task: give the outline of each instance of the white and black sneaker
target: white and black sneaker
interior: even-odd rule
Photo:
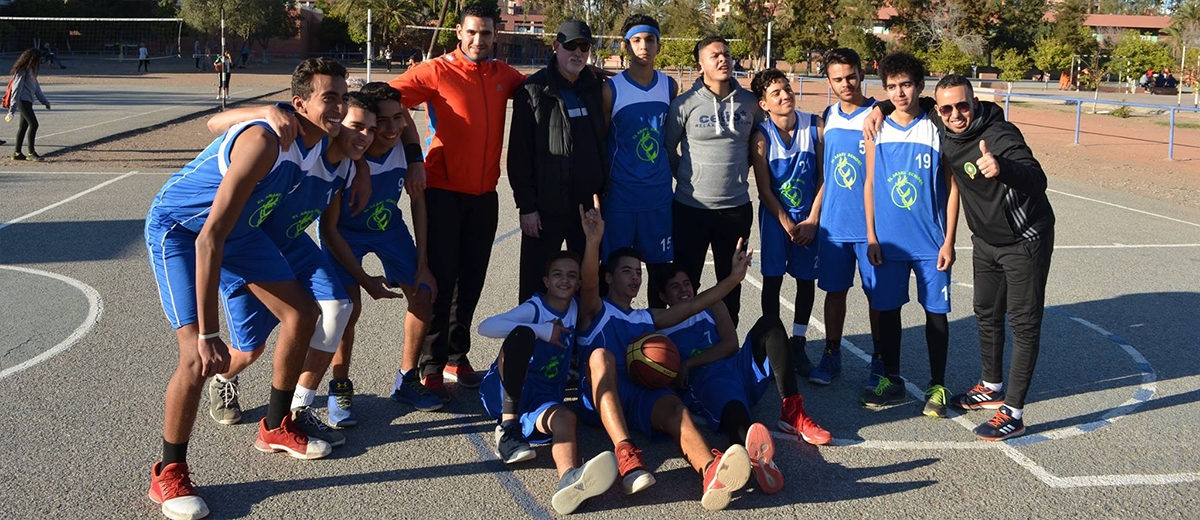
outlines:
[[[618,476],[617,460],[615,454],[611,451],[605,451],[587,462],[582,467],[569,469],[562,477],[551,502],[553,507],[558,514],[563,515],[572,513],[585,501],[590,498],[604,493],[611,488]]]
[[[326,442],[332,447],[344,445],[346,441],[345,435],[327,425],[321,418],[316,411],[307,406],[299,409],[293,410],[293,421],[297,428],[307,436],[313,439],[318,439]]]
[[[238,380],[236,376],[225,382],[220,382],[216,376],[211,379],[208,386],[209,410],[210,418],[223,425],[233,425],[242,421],[242,412],[238,398]]]
[[[496,426],[495,433],[496,450],[494,454],[507,464],[513,464],[534,459],[536,454],[525,441],[520,423],[514,420],[506,422]]]

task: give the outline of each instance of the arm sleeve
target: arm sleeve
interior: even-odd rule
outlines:
[[[436,93],[438,84],[436,71],[431,63],[426,62],[411,69],[387,83],[400,91],[402,96],[402,104],[407,108],[411,108],[427,101]]]
[[[495,338],[505,338],[514,329],[519,326],[528,326],[533,330],[537,338],[547,342],[554,331],[554,324],[550,322],[537,324],[533,323],[536,313],[533,304],[524,303],[505,313],[485,319],[478,327],[479,334],[486,337]]]
[[[1019,192],[1032,195],[1046,192],[1047,186],[1047,178],[1043,169],[1024,140],[1019,130],[1012,124],[1005,122],[996,123],[1000,129],[999,142],[992,146],[999,145],[997,150],[993,153],[1000,166],[1000,173],[997,179],[1011,188]]]
[[[9,114],[15,113],[18,107],[21,96],[21,90],[23,87],[23,74],[16,74],[12,81],[12,92],[10,100],[10,107],[7,109]]]
[[[512,116],[510,122],[510,130],[507,159],[507,171],[510,185],[513,191],[513,197],[520,214],[528,214],[537,211],[537,197],[534,179],[534,132],[536,123],[530,95],[527,88],[519,88],[514,96]]]
[[[686,122],[686,117],[683,112],[683,95],[676,97],[671,103],[667,114],[666,129],[664,144],[668,153],[668,158],[672,174],[675,175],[679,165],[680,157],[680,153],[678,149],[682,139]]]

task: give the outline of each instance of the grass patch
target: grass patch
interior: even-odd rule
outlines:
[[[1200,129],[1200,123],[1184,122],[1176,121],[1176,128],[1193,129]],[[1166,121],[1155,121],[1154,123],[1159,126],[1170,127],[1170,121],[1168,120]]]

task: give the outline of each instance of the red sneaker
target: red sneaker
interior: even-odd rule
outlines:
[[[445,379],[456,382],[459,386],[470,389],[478,388],[482,382],[482,378],[472,367],[468,361],[464,359],[459,365],[449,365],[445,366],[443,372]]]
[[[203,499],[197,495],[195,488],[189,477],[188,467],[186,463],[173,463],[163,468],[160,461],[152,467],[152,480],[148,494],[150,499],[157,503],[162,505],[162,512],[166,517],[178,520],[189,520],[203,518],[209,514],[209,510]]]
[[[734,444],[724,453],[714,449],[712,452],[715,458],[706,469],[704,475],[704,489],[701,501],[702,506],[707,510],[721,510],[727,507],[732,498],[732,493],[742,488],[748,482],[751,472],[751,461],[745,448],[740,445]]]
[[[622,479],[622,486],[625,494],[633,494],[641,491],[656,483],[655,477],[646,468],[641,457],[641,450],[636,448],[631,442],[623,441],[616,446],[615,451],[618,462],[618,472]]]
[[[752,472],[756,478],[759,488],[763,493],[774,494],[784,487],[784,477],[773,461],[774,447],[773,440],[767,428],[760,423],[754,423],[748,430],[745,443],[751,465]]]
[[[787,433],[798,435],[803,441],[816,445],[825,445],[832,441],[831,434],[816,423],[805,413],[802,396],[796,395],[784,398],[781,414],[777,424],[779,429]]]
[[[307,437],[293,422],[290,414],[285,416],[279,428],[268,430],[265,424],[265,417],[260,423],[258,437],[254,444],[255,448],[261,451],[269,453],[283,451],[287,452],[291,457],[301,459],[319,459],[331,454],[332,448],[326,441]]]
[[[443,402],[447,402],[450,401],[450,395],[444,384],[443,378],[443,374],[430,374],[423,378],[422,383],[428,391],[437,397]]]

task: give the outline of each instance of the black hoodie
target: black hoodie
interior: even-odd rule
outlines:
[[[1054,227],[1055,216],[1046,195],[1047,177],[1017,127],[1004,120],[1003,110],[993,102],[978,102],[976,116],[966,130],[958,134],[947,131],[939,117],[930,117],[942,133],[941,162],[952,170],[957,183],[968,226],[976,237],[993,246],[1011,245],[1026,240],[1037,240]],[[990,179],[979,173],[975,163],[982,157],[978,143],[984,142],[999,164],[1000,174]],[[923,109],[935,114],[935,99],[924,97],[920,100]],[[891,111],[890,103],[879,103],[884,115]]]

